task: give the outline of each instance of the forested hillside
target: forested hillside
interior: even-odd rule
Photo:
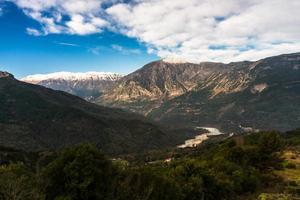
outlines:
[[[202,199],[206,200],[227,199],[271,200],[276,199],[297,200],[300,196],[300,159],[299,155],[300,147],[300,129],[286,133],[272,132],[264,132],[236,137],[204,147],[177,152],[173,152],[172,157],[166,160],[158,160],[154,162],[138,162],[121,159],[113,159],[105,156],[94,147],[88,144],[66,149],[59,152],[44,152],[25,154],[19,151],[3,148],[1,149],[0,184],[0,199],[15,199],[30,200],[34,199],[95,200],[175,200],[195,200]]]

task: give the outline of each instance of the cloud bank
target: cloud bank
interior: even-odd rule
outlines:
[[[40,22],[43,30],[37,30],[29,27],[28,33],[35,35],[55,33],[62,33],[84,35],[88,34],[99,33],[106,29],[137,39],[148,47],[148,52],[156,54],[161,57],[177,56],[192,62],[208,61],[217,61],[228,62],[242,60],[254,60],[273,55],[300,51],[300,0],[228,0],[224,1],[216,0],[137,0],[127,3],[123,3],[119,1],[95,0],[13,0],[27,15]]]
[[[103,12],[102,5],[107,0],[10,0],[23,10],[25,14],[41,23],[42,29],[38,30],[30,27],[27,30],[28,33],[34,35],[38,35],[57,34],[62,33],[83,35],[101,32],[106,25],[107,27],[107,22],[101,17]]]

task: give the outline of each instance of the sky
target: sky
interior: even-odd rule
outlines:
[[[78,72],[93,71],[115,72],[125,74],[129,73],[141,67],[148,62],[168,57],[173,57],[196,63],[205,61],[228,62],[248,60],[258,60],[265,57],[287,53],[300,52],[300,0],[294,0],[185,0],[0,0],[0,70],[6,70],[20,78],[30,74],[64,71]]]

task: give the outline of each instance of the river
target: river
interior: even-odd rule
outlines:
[[[204,141],[208,139],[209,139],[210,136],[215,136],[225,134],[221,132],[216,128],[208,127],[196,127],[196,129],[204,129],[208,131],[208,133],[203,133],[199,135],[192,139],[186,140],[184,144],[178,146],[178,148],[197,147],[196,146],[200,144]]]

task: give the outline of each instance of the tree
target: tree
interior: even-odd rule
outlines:
[[[50,163],[42,173],[43,179],[45,180],[46,190],[46,199],[47,199],[84,200],[92,199],[103,200],[110,199],[112,190],[114,177],[116,176],[113,166],[110,161],[105,158],[94,146],[88,145],[81,145],[76,147],[65,150],[59,155],[57,159]]]
[[[261,137],[259,139],[259,143],[258,145],[261,152],[261,153],[270,154],[280,151],[282,146],[282,142],[280,137],[278,133],[273,131],[271,132],[262,133]]]
[[[179,188],[173,180],[163,176],[158,172],[148,168],[140,168],[136,169],[130,170],[124,172],[119,178],[119,182],[116,188],[117,189],[116,198],[114,199],[121,200],[177,200],[181,199],[182,196]]]
[[[33,188],[35,188],[34,181],[34,176],[23,164],[19,163],[15,164],[4,165],[0,166],[0,200],[31,200],[36,199],[35,196]]]

